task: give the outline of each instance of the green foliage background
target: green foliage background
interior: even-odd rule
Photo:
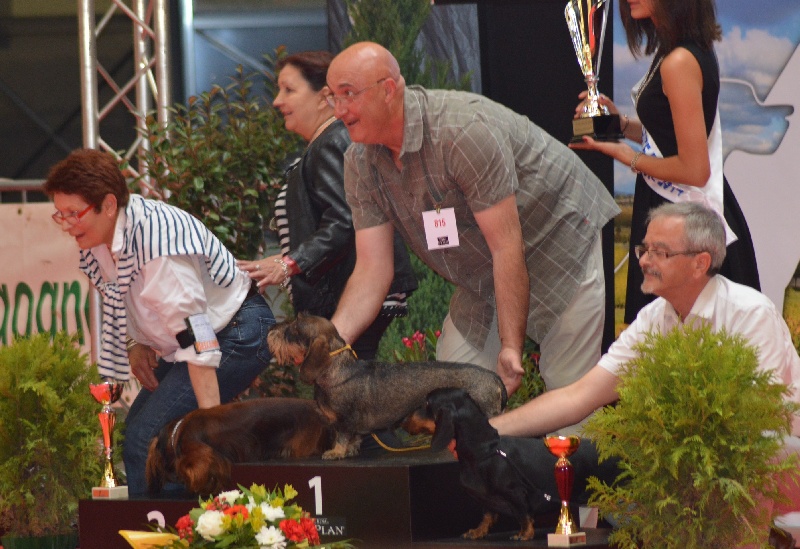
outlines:
[[[152,187],[162,199],[195,215],[219,238],[237,258],[252,259],[263,256],[265,222],[272,217],[274,200],[282,182],[283,168],[288,157],[297,151],[302,141],[297,135],[285,129],[281,116],[270,104],[273,90],[271,80],[258,80],[256,74],[245,74],[240,65],[228,87],[214,86],[210,91],[190,98],[187,105],[177,104],[173,107],[171,119],[165,128],[160,128],[154,119],[148,120],[146,135],[151,147],[143,156],[146,175],[150,177]],[[264,89],[254,88],[258,81],[264,82]]]
[[[591,478],[589,488],[595,492],[589,503],[598,506],[602,515],[615,517],[619,525],[608,540],[623,548],[649,547],[695,549],[714,547],[738,547],[754,542],[768,530],[771,518],[765,512],[760,499],[778,499],[778,473],[789,472],[798,475],[796,457],[779,460],[782,437],[790,433],[792,412],[798,407],[783,400],[787,386],[772,383],[770,373],[759,370],[756,351],[740,336],[703,328],[678,328],[666,335],[650,335],[638,348],[640,356],[624,367],[620,377],[619,402],[596,413],[584,428],[587,436],[596,442],[601,458],[618,457],[622,463],[620,477],[612,487]]]
[[[78,500],[86,497],[101,478],[103,473],[99,442],[100,428],[97,418],[99,406],[90,393],[89,385],[101,381],[96,369],[89,367],[87,357],[80,354],[75,338],[60,332],[55,335],[51,344],[49,333],[18,339],[10,346],[0,347],[0,530],[16,536],[34,536],[72,532],[77,521]]]

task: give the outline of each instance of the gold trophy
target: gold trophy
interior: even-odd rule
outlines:
[[[610,113],[607,107],[599,104],[599,94],[597,88],[603,46],[608,18],[610,0],[570,0],[565,7],[565,16],[580,67],[589,90],[582,110],[578,117],[573,119],[573,143],[581,141],[583,136],[588,136],[601,141],[610,141],[622,139],[619,115]]]
[[[128,495],[128,487],[120,485],[115,476],[112,457],[113,451],[113,430],[115,422],[115,413],[111,405],[120,399],[124,385],[118,382],[109,380],[98,384],[90,384],[90,391],[96,401],[103,405],[98,415],[103,434],[104,452],[104,472],[99,486],[92,488],[92,499],[126,499]]]
[[[586,544],[586,533],[577,531],[577,527],[571,515],[569,508],[569,501],[573,487],[574,473],[574,468],[567,458],[578,449],[580,442],[580,437],[573,436],[544,436],[544,442],[550,453],[558,458],[555,467],[555,476],[561,503],[560,513],[555,533],[548,534],[548,546],[561,547],[567,547]]]

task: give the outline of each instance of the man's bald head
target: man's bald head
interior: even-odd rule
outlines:
[[[331,101],[334,105],[334,114],[344,122],[354,142],[369,144],[383,144],[396,153],[402,148],[405,83],[397,60],[388,50],[379,44],[371,42],[359,42],[345,49],[332,60],[327,75],[327,82],[332,94]]]
[[[398,82],[402,78],[397,60],[388,50],[379,44],[372,42],[360,42],[350,46],[337,55],[332,62],[328,72],[356,73],[368,80],[375,80],[388,77]]]

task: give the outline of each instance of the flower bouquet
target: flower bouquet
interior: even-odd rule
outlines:
[[[287,484],[282,491],[278,488],[270,492],[262,485],[253,484],[249,490],[241,486],[236,490],[226,491],[205,501],[201,500],[199,508],[195,508],[178,520],[173,533],[153,532],[155,536],[169,536],[149,539],[130,531],[120,531],[121,535],[136,549],[220,549],[224,548],[247,549],[301,549],[310,547],[349,548],[354,546],[345,541],[321,545],[314,519],[295,503],[287,503],[298,494],[292,486]]]

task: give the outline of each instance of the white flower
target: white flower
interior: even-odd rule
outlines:
[[[256,541],[259,545],[260,549],[285,549],[286,545],[285,537],[283,535],[280,529],[273,526],[263,526],[255,536]]]
[[[285,514],[282,507],[274,507],[268,503],[264,502],[260,506],[265,518],[268,522],[273,522],[277,520],[285,518]]]
[[[222,502],[232,505],[235,503],[238,498],[242,497],[243,493],[238,490],[232,490],[230,491],[221,492],[218,496],[218,499]]]
[[[213,541],[214,537],[223,533],[223,522],[224,512],[213,510],[211,511],[206,511],[198,518],[196,528],[197,532],[206,540]]]

